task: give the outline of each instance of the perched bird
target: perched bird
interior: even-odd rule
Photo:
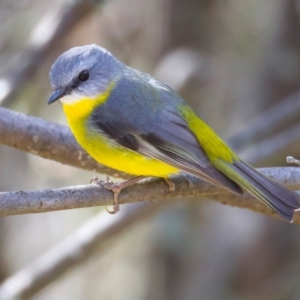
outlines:
[[[144,176],[154,176],[168,179],[171,175],[183,171],[189,173],[217,186],[223,187],[235,193],[242,194],[244,189],[255,196],[286,220],[292,221],[294,213],[300,206],[300,199],[298,195],[261,174],[238,157],[216,134],[207,124],[202,121],[185,101],[173,90],[167,85],[146,74],[127,66],[118,60],[106,50],[96,45],[89,45],[73,48],[60,55],[53,65],[50,72],[50,79],[53,90],[48,102],[50,104],[60,99],[71,130],[80,145],[95,159],[102,164],[107,166],[140,177],[118,184],[108,184],[107,187],[113,190],[115,203],[113,213],[119,210],[118,195],[121,189],[139,180]]]

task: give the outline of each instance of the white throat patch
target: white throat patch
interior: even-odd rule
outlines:
[[[61,103],[69,105],[72,105],[82,100],[83,96],[80,96],[82,95],[75,93],[71,93],[73,94],[69,94],[61,98],[60,99]]]

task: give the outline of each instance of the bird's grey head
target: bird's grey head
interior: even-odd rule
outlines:
[[[71,104],[78,101],[82,98],[95,98],[100,94],[104,93],[108,88],[110,83],[119,76],[121,75],[122,63],[115,58],[106,50],[96,45],[89,45],[85,46],[75,47],[61,54],[52,66],[49,76],[53,92],[49,98],[48,105],[59,99],[64,103],[68,103]]]

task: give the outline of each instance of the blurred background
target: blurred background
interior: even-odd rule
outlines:
[[[300,5],[299,0],[150,0],[72,1],[0,0],[0,103],[5,107],[66,125],[60,104],[47,106],[47,100],[51,90],[48,78],[50,67],[59,54],[73,46],[95,43],[106,48],[126,64],[153,75],[177,90],[198,113],[219,134],[246,160],[257,167],[285,165],[285,156],[292,155],[299,159],[300,135]],[[85,263],[59,278],[32,298],[37,299],[167,300],[264,299],[300,299],[300,225],[293,225],[252,212],[199,199],[176,201],[151,219],[140,222]],[[90,208],[35,215],[6,217],[0,219],[0,281],[29,264],[46,251],[61,241],[102,209]],[[95,174],[72,168],[9,148],[0,146],[0,191],[30,189],[41,189],[88,183]]]

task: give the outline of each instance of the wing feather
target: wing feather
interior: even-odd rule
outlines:
[[[143,128],[138,128],[134,122],[123,122],[120,120],[104,120],[93,117],[92,121],[92,125],[109,139],[126,148],[149,157],[155,158],[193,175],[199,177],[208,182],[218,186],[224,187],[236,193],[242,193],[243,191],[239,186],[212,166],[209,160],[194,134],[190,130],[185,122],[180,115],[173,111],[164,110],[159,117],[160,122],[156,122],[155,126],[147,129],[144,124]]]

